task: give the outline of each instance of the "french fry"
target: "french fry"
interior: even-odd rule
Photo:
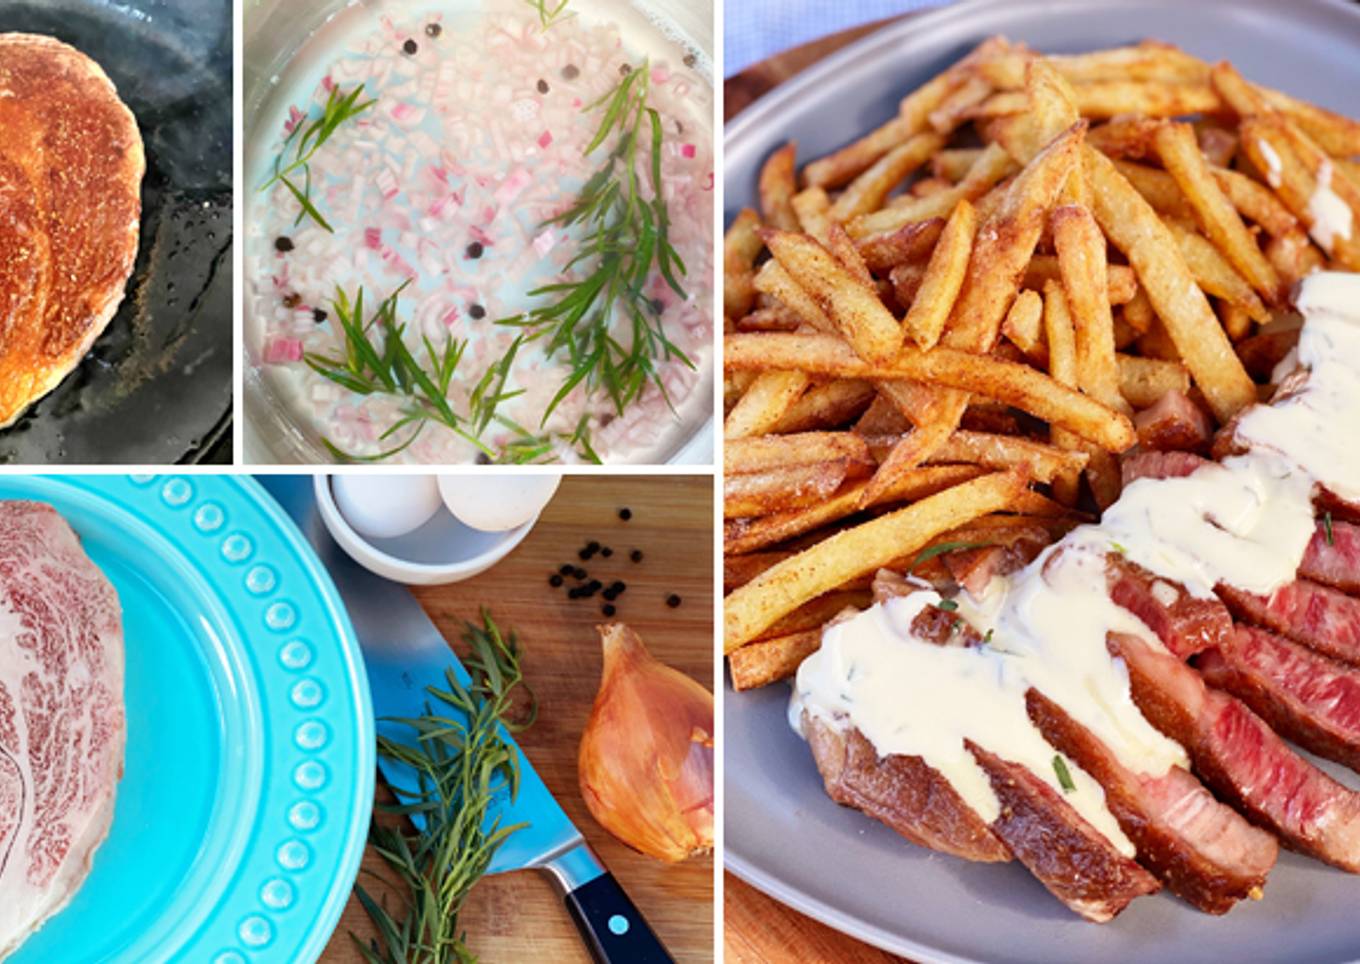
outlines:
[[[1016,169],[1015,164],[1005,149],[997,145],[989,145],[983,151],[965,177],[952,188],[923,198],[911,198],[908,202],[856,217],[846,225],[851,236],[858,240],[877,234],[895,231],[907,225],[937,217],[947,217],[961,200],[976,201]]]
[[[895,488],[902,478],[934,454],[947,440],[953,428],[944,420],[932,419],[900,438],[881,463],[861,497],[861,506],[865,507],[885,500],[887,493]]]
[[[1153,41],[1144,41],[1137,45],[1069,55],[1049,55],[1044,59],[1060,74],[1071,83],[1086,83],[1108,80],[1122,80],[1188,84],[1203,83],[1207,79],[1208,65],[1169,44]],[[1029,55],[1017,52],[992,55],[977,66],[976,70],[998,89],[1014,89],[1023,85],[1025,61]]]
[[[1193,130],[1187,123],[1166,123],[1155,134],[1156,147],[1164,166],[1176,180],[1206,235],[1253,288],[1269,303],[1274,304],[1282,297],[1280,278],[1247,230],[1231,201],[1226,197],[1201,153]]]
[[[1091,146],[1114,159],[1131,160],[1141,160],[1153,153],[1153,140],[1161,122],[1155,119],[1137,116],[1111,119],[1106,123],[1093,126],[1088,133],[1088,142]]]
[[[796,144],[790,141],[771,154],[762,167],[758,181],[758,189],[762,219],[765,224],[787,231],[800,231],[800,222],[792,207],[792,199],[797,190],[795,172]]]
[[[832,203],[829,214],[832,220],[845,222],[854,217],[880,208],[890,192],[908,176],[927,162],[932,154],[943,146],[944,136],[932,132],[917,134],[891,150],[855,179]]]
[[[1239,306],[1230,302],[1224,301],[1218,305],[1220,319],[1224,329],[1230,339],[1235,343],[1247,336],[1251,331],[1253,320],[1247,312]]]
[[[876,435],[899,435],[911,429],[911,423],[887,393],[879,392],[874,401],[855,423],[853,431],[859,436],[864,437]]]
[[[944,229],[946,222],[944,218],[933,218],[909,224],[891,233],[872,235],[858,242],[858,250],[872,272],[887,272],[897,265],[909,262],[925,261],[935,247]]]
[[[1136,163],[1120,160],[1114,162],[1114,166],[1157,212],[1164,215],[1188,221],[1194,219],[1194,210],[1173,177],[1167,172]]]
[[[811,297],[864,358],[873,362],[886,362],[893,358],[902,342],[901,326],[880,301],[876,290],[864,284],[814,240],[802,235],[766,229],[762,236],[776,259]]]
[[[1105,80],[1073,85],[1076,104],[1081,116],[1092,119],[1103,119],[1125,114],[1137,114],[1149,117],[1163,118],[1214,112],[1222,109],[1222,103],[1214,88],[1207,83],[1183,84],[1113,80]]]
[[[1139,290],[1135,273],[1129,266],[1120,264],[1108,264],[1107,269],[1107,285],[1108,301],[1112,306],[1123,305],[1134,299]],[[1031,259],[1025,270],[1025,274],[1022,283],[1025,288],[1041,292],[1047,280],[1060,280],[1060,270],[1057,257],[1053,255],[1036,254]]]
[[[730,439],[765,434],[773,429],[807,388],[811,380],[806,373],[795,370],[762,372],[750,386],[728,415],[724,424],[724,437]]]
[[[1070,85],[1045,60],[1034,59],[1027,62],[1025,70],[1025,106],[1021,112],[999,118],[990,125],[990,134],[1019,164],[1028,165],[1052,141],[1079,121],[1079,115]]]
[[[875,282],[863,257],[840,223],[834,221],[829,224],[823,245],[852,276],[863,285],[871,288],[875,286]]]
[[[977,229],[977,220],[974,208],[967,200],[961,200],[950,217],[930,258],[916,296],[902,323],[906,333],[921,349],[929,349],[937,343],[962,285]]]
[[[948,135],[968,116],[971,108],[980,103],[992,93],[992,87],[986,80],[973,73],[965,80],[951,91],[937,107],[929,113],[927,120],[933,130],[942,135]]]
[[[731,440],[725,443],[723,453],[725,475],[735,475],[836,460],[842,460],[870,465],[875,464],[869,445],[862,436],[848,432],[806,432],[786,435],[768,435]]]
[[[807,602],[779,620],[760,634],[757,641],[786,635],[798,632],[813,631],[820,632],[827,623],[847,608],[863,609],[872,603],[872,593],[866,588],[849,588],[834,590]]]
[[[1076,339],[1077,385],[1084,393],[1117,410],[1128,411],[1128,406],[1119,392],[1114,343],[1113,320],[1107,295],[1106,262],[1106,242],[1089,210],[1078,206],[1064,205],[1056,208],[1050,218],[1059,262],[1064,292],[1074,324]]]
[[[1298,221],[1268,188],[1242,173],[1224,168],[1214,168],[1213,174],[1222,190],[1242,216],[1256,223],[1268,234],[1274,237],[1280,237],[1298,229]]]
[[[729,475],[724,479],[724,518],[744,518],[757,517],[819,503],[834,494],[850,474],[850,464],[845,459],[811,464],[772,468],[749,474]],[[867,467],[860,466],[860,475],[867,474]]]
[[[939,533],[1007,506],[1026,485],[1021,473],[993,473],[962,484],[842,532],[771,567],[726,597],[724,608],[724,653],[730,653],[806,602],[863,573],[872,572],[897,557],[914,552]]]
[[[1048,367],[1050,375],[1056,382],[1069,388],[1077,387],[1077,368],[1075,331],[1066,297],[1058,280],[1048,280],[1044,287],[1043,323],[1048,350]],[[1069,470],[1057,474],[1052,481],[1054,496],[1059,503],[1070,506],[1076,505],[1079,495],[1079,472]],[[1075,435],[1060,428],[1054,428],[1051,433],[1054,444],[1065,451],[1082,451],[1080,439]]]
[[[1002,324],[1002,333],[1037,365],[1046,366],[1048,354],[1043,332],[1042,311],[1042,300],[1036,291],[1026,289],[1020,293],[1012,304]]]
[[[1124,306],[1123,314],[1125,320],[1136,333],[1140,335],[1147,333],[1152,326],[1155,319],[1154,311],[1145,290],[1138,288],[1135,293]]]
[[[795,675],[802,661],[820,648],[822,632],[819,628],[765,639],[747,644],[727,654],[733,689],[739,692],[764,686]]]
[[[1244,277],[1239,274],[1214,244],[1202,235],[1175,222],[1168,222],[1167,227],[1177,242],[1182,256],[1199,286],[1208,293],[1227,300],[1240,307],[1252,318],[1263,323],[1270,319],[1270,313]]]
[[[1183,365],[1175,361],[1119,353],[1117,357],[1120,391],[1124,398],[1136,409],[1145,408],[1153,404],[1169,391],[1189,392],[1191,377]]]
[[[735,330],[744,332],[757,331],[795,331],[806,322],[795,312],[783,304],[774,304],[766,307],[758,308],[747,315],[735,320]]]
[[[800,227],[803,232],[824,243],[830,224],[829,212],[831,202],[825,190],[818,186],[812,186],[794,195],[790,203]]]
[[[1084,438],[1111,451],[1122,452],[1134,443],[1134,432],[1127,417],[1029,367],[1003,361],[987,356],[941,347],[925,352],[909,347],[884,366],[870,365],[836,336],[773,333],[728,336],[723,362],[729,370],[799,368],[810,373],[874,380],[907,380],[996,399],[1058,426],[1067,428]],[[1223,337],[1216,318],[1212,319],[1215,331]]]
[[[1057,475],[1069,471],[1079,471],[1086,466],[1087,458],[1084,452],[1066,451],[1055,446],[1024,437],[972,431],[959,429],[955,431],[932,455],[931,464],[966,463],[994,470],[1024,468],[1035,482],[1048,483]],[[886,455],[901,440],[899,435],[866,436],[866,441],[873,453]]]
[[[787,411],[772,430],[777,433],[795,433],[831,428],[852,420],[866,409],[876,394],[873,386],[864,381],[855,379],[838,379],[827,383],[811,387]]]
[[[983,153],[985,148],[952,148],[938,151],[931,160],[931,172],[934,177],[956,183],[964,178]]]
[[[833,153],[807,164],[803,170],[803,180],[807,185],[829,189],[842,186],[869,168],[883,156],[921,130],[923,125],[899,116],[893,118],[863,137]]]
[[[954,185],[948,181],[933,177],[927,177],[916,181],[908,187],[908,193],[912,196],[918,198],[924,198],[940,192],[952,189]]]
[[[1201,152],[1211,168],[1218,170],[1227,168],[1237,151],[1238,137],[1234,131],[1202,121],[1194,125],[1197,143]]]
[[[757,292],[775,300],[792,312],[806,324],[822,331],[834,331],[834,324],[813,298],[795,281],[778,261],[772,259],[765,262],[755,275],[753,286]]]
[[[1127,256],[1156,312],[1166,326],[1178,352],[1220,422],[1256,400],[1255,386],[1237,359],[1204,294],[1198,288],[1172,234],[1147,203],[1104,155],[1088,148],[1086,160],[1093,187],[1094,214],[1109,240]]]
[[[728,229],[724,241],[724,311],[727,316],[734,318],[748,314],[754,305],[753,266],[763,244],[757,233],[759,226],[759,217],[754,210],[748,208],[742,210]]]
[[[783,559],[792,555],[795,550],[785,549],[750,553],[739,555],[725,555],[723,562],[723,590],[725,594],[748,582],[761,572]]]
[[[926,275],[926,265],[912,262],[897,265],[890,270],[889,277],[898,304],[910,305],[915,302]]]
[[[1255,88],[1266,102],[1286,116],[1321,147],[1326,153],[1335,157],[1347,157],[1360,154],[1360,122],[1298,99],[1282,92],[1259,86]]]
[[[1321,252],[1311,244],[1307,235],[1301,228],[1294,230],[1273,238],[1266,244],[1265,253],[1286,284],[1294,284],[1324,265],[1325,259]]]

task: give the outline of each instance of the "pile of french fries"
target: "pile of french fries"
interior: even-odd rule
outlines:
[[[943,554],[1039,536],[1050,542],[1120,495],[1119,455],[1137,443],[1133,416],[1174,390],[1184,393],[1222,425],[1261,394],[1272,370],[1297,340],[1298,319],[1286,311],[1291,285],[1316,268],[1360,269],[1360,124],[1244,79],[1228,63],[1213,65],[1156,42],[1074,56],[1045,56],[995,37],[902,99],[897,115],[850,145],[799,167],[794,143],[776,150],[759,174],[760,211],[742,210],[725,239],[725,647],[735,687],[746,690],[789,676],[818,644],[823,625],[846,607],[867,604],[872,574],[884,567],[947,583]]]

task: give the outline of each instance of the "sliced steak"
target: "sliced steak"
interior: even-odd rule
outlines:
[[[1157,880],[1134,860],[1124,856],[1114,845],[1086,821],[1044,781],[1022,765],[1005,760],[967,740],[965,744],[987,774],[1001,804],[1001,816],[990,825],[993,832],[1042,884],[1069,908],[1089,920],[1102,923],[1113,918],[1135,898],[1161,889]]]
[[[1210,460],[1188,452],[1140,451],[1121,460],[1121,472],[1123,483],[1127,485],[1140,478],[1148,478],[1161,479],[1188,476]]]
[[[1206,913],[1223,914],[1244,897],[1258,897],[1279,852],[1276,838],[1246,822],[1237,812],[1216,800],[1190,772],[1174,766],[1163,776],[1155,777],[1130,771],[1098,737],[1037,690],[1027,692],[1028,713],[1046,740],[1099,782],[1105,792],[1108,807],[1138,851],[1138,860],[1179,896]]]
[[[1360,671],[1254,626],[1238,626],[1229,645],[1202,653],[1196,665],[1209,683],[1240,698],[1283,736],[1322,756],[1360,771]]]
[[[1319,512],[1326,512],[1336,521],[1342,521],[1356,524],[1360,524],[1360,503],[1355,502],[1344,499],[1324,486],[1319,488],[1314,500],[1315,506]]]
[[[1330,519],[1330,523],[1319,522],[1298,570],[1299,576],[1352,595],[1360,595],[1360,526]]]
[[[114,589],[83,551],[74,532],[50,506],[31,502],[0,502],[0,959],[67,903],[88,875],[94,854],[110,827],[116,783],[121,775],[124,748],[123,655],[120,607]]]
[[[1031,535],[1012,539],[1008,543],[958,550],[944,554],[944,562],[954,580],[975,599],[981,598],[994,577],[1008,575],[1019,570],[1038,556],[1052,539],[1046,531],[1037,526]]]
[[[1106,561],[1107,589],[1112,600],[1144,622],[1168,649],[1183,659],[1212,646],[1219,645],[1232,634],[1232,620],[1228,609],[1217,599],[1196,597],[1175,582],[1159,577],[1116,553],[1109,553]]]
[[[1237,618],[1274,631],[1322,653],[1360,666],[1360,599],[1308,580],[1300,579],[1281,587],[1268,597],[1221,585],[1216,590]]]
[[[1011,860],[1010,853],[976,812],[971,809],[942,775],[919,757],[902,755],[879,756],[873,745],[856,727],[841,732],[805,713],[801,723],[828,795],[839,804],[853,807],[876,819],[917,845],[972,861],[1003,862]]]
[[[1232,696],[1207,687],[1203,679],[1185,663],[1170,654],[1159,652],[1138,638],[1112,632],[1108,641],[1112,653],[1124,659],[1129,671],[1133,699],[1149,722],[1186,748],[1197,774],[1219,797],[1257,824],[1272,831],[1288,846],[1351,872],[1360,872],[1360,795],[1339,783],[1292,750],[1261,718]]]
[[[1154,404],[1136,414],[1133,420],[1139,443],[1145,450],[1199,452],[1207,451],[1212,436],[1213,426],[1208,414],[1179,390],[1171,390],[1162,395]]]

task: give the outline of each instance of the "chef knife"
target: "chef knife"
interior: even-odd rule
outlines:
[[[362,648],[379,734],[397,742],[413,743],[410,729],[389,720],[423,715],[431,698],[426,687],[446,688],[445,672],[451,669],[464,684],[470,676],[422,608],[405,587],[376,576],[354,562],[332,539],[316,509],[311,476],[260,476],[259,481],[293,519],[327,569],[344,602]],[[529,824],[510,835],[495,852],[488,873],[534,868],[551,876],[594,959],[601,964],[662,964],[673,960],[624,891],[561,808],[509,733],[502,733],[519,754],[520,785],[514,800],[502,789],[487,819],[499,818],[502,826],[523,822]],[[382,758],[378,766],[390,787],[413,792],[418,786],[415,770]],[[411,815],[419,828],[420,817]]]

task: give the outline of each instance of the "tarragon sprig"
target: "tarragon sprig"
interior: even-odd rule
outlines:
[[[554,5],[548,0],[525,0],[526,3],[537,11],[543,31],[546,31],[560,21],[575,15],[574,11],[569,13],[565,13],[570,0],[562,0]]]
[[[327,232],[335,232],[312,202],[310,161],[318,149],[326,143],[340,125],[357,116],[374,104],[376,100],[358,102],[365,86],[361,83],[352,93],[344,95],[338,85],[332,87],[321,116],[305,126],[300,121],[284,141],[284,148],[275,162],[273,175],[259,189],[266,190],[276,182],[282,182],[302,207],[293,225],[300,224],[304,216],[309,216]],[[285,164],[284,160],[295,138],[297,142],[293,160]],[[303,186],[299,187],[294,180],[299,171],[302,175]]]
[[[617,138],[601,167],[588,179],[570,208],[544,224],[583,228],[578,253],[566,264],[566,271],[583,265],[589,270],[580,280],[546,285],[530,291],[530,296],[551,296],[551,303],[497,322],[522,329],[531,340],[546,339],[547,356],[564,356],[571,370],[543,414],[540,427],[573,389],[584,382],[589,390],[606,392],[620,415],[651,380],[666,395],[657,368],[658,359],[677,359],[692,368],[694,363],[665,335],[658,304],[644,292],[654,270],[680,298],[686,295],[677,277],[685,274],[685,265],[669,239],[669,218],[661,183],[662,126],[658,112],[647,104],[650,67],[645,59],[639,68],[628,71],[614,89],[584,109],[604,112],[595,135],[584,151],[589,156],[613,137]],[[650,176],[651,198],[643,197],[639,167],[645,163]]]
[[[378,752],[384,758],[407,765],[417,773],[420,787],[411,793],[394,788],[398,803],[378,807],[391,816],[420,818],[422,830],[373,821],[369,841],[394,879],[372,874],[397,892],[397,908],[358,885],[354,891],[379,934],[366,943],[350,933],[367,964],[449,964],[475,961],[458,926],[459,913],[474,884],[484,876],[499,845],[527,824],[504,825],[489,814],[498,795],[507,793],[513,801],[521,781],[517,749],[506,732],[520,732],[534,722],[538,706],[523,678],[519,640],[514,632],[504,635],[484,609],[481,624],[466,623],[463,638],[471,653],[462,661],[471,679],[463,685],[450,669],[444,689],[428,688],[432,700],[422,717],[392,721],[411,728],[415,745],[378,737]]]

